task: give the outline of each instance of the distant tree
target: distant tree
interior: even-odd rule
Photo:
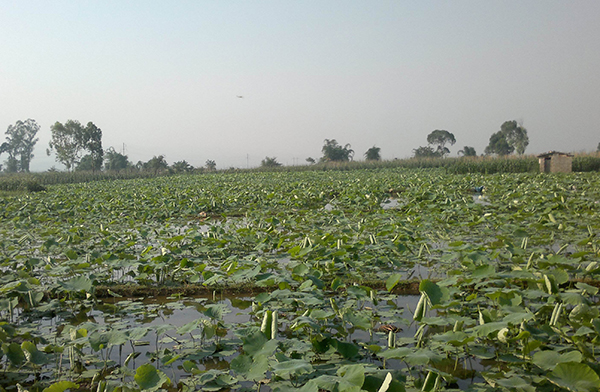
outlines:
[[[517,124],[517,121],[513,120],[504,122],[501,127],[501,131],[506,137],[508,144],[515,148],[516,153],[520,155],[524,154],[525,150],[529,143],[529,139],[527,134],[527,130],[522,126]]]
[[[495,154],[503,156],[513,153],[516,149],[517,154],[522,155],[529,143],[529,139],[525,128],[517,124],[515,120],[507,121],[503,123],[500,130],[492,135],[488,145],[485,150],[485,154]]]
[[[85,154],[79,161],[76,165],[75,170],[76,171],[94,171],[94,160],[92,155],[90,154]]]
[[[29,119],[25,121],[18,120],[15,125],[9,125],[6,133],[6,142],[0,145],[0,153],[7,152],[8,156],[6,163],[6,171],[11,172],[29,172],[31,159],[34,157],[33,153],[34,147],[39,139],[35,137],[40,128],[35,120]]]
[[[208,171],[215,171],[217,166],[215,161],[210,159],[205,162],[205,166]]]
[[[166,158],[162,155],[158,155],[160,156],[155,156],[151,159],[145,163],[143,165],[143,169],[147,171],[151,171],[155,174],[157,174],[168,169],[168,164],[165,159]]]
[[[179,161],[172,164],[170,168],[172,172],[177,173],[189,173],[193,171],[194,169],[195,168],[186,161],[184,159],[183,161]]]
[[[311,165],[315,164],[316,162],[314,158],[310,157],[308,157],[307,159],[306,157],[306,162],[307,162]],[[600,144],[599,145],[600,147]]]
[[[597,147],[597,150],[595,151],[600,152],[600,141]]]
[[[441,156],[440,152],[435,150],[430,146],[422,146],[416,149],[413,149],[414,157],[417,158],[437,158],[441,157]]]
[[[113,147],[109,147],[106,151],[104,155],[105,159],[104,166],[105,170],[110,171],[115,171],[117,172],[126,169],[133,165],[129,161],[127,156],[117,152]]]
[[[514,151],[514,147],[509,144],[507,140],[505,135],[500,131],[499,131],[491,135],[488,146],[484,150],[485,155],[496,154],[500,156],[505,156],[510,154]]]
[[[367,161],[377,161],[381,160],[380,151],[381,150],[379,147],[373,146],[366,151],[364,155]]]
[[[322,149],[323,157],[319,158],[322,162],[345,161],[349,161],[353,159],[354,152],[351,148],[350,144],[347,144],[344,146],[339,145],[335,139],[330,140],[325,138],[324,144],[325,143]]]
[[[475,156],[477,155],[476,151],[474,147],[466,146],[465,145],[463,149],[458,151],[459,156],[460,155],[467,156]]]
[[[64,165],[70,171],[80,162],[83,151],[89,152],[90,158],[85,159],[91,161],[83,165],[91,168],[91,170],[99,170],[102,166],[103,159],[102,138],[102,131],[90,122],[84,127],[79,121],[73,120],[68,120],[64,125],[58,122],[51,126],[52,137],[47,150],[49,156],[54,149],[56,155],[56,160]]]
[[[103,162],[104,151],[102,147],[102,133],[101,129],[91,122],[89,122],[84,129],[84,147],[89,153],[92,165],[91,169],[92,171],[101,170]]]
[[[443,157],[451,152],[446,146],[446,144],[454,145],[456,142],[455,136],[451,133],[445,130],[435,130],[427,136],[427,140],[429,144],[437,146],[436,150],[439,156]]]
[[[264,157],[266,158],[261,161],[261,167],[278,167],[283,165],[281,163],[277,161],[276,157]]]

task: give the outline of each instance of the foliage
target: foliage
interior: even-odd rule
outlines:
[[[416,149],[413,149],[414,157],[415,158],[441,158],[441,156],[440,152],[435,150],[430,146],[422,146]]]
[[[49,156],[53,150],[56,154],[56,160],[66,166],[68,172],[77,166],[80,162],[84,151],[88,152],[89,156],[84,163],[84,166],[91,167],[93,171],[100,170],[103,161],[102,136],[102,131],[91,122],[84,127],[79,121],[73,120],[68,120],[64,125],[57,121],[51,128],[52,135],[47,152]]]
[[[325,139],[323,148],[322,149],[323,156],[320,159],[321,162],[344,162],[351,161],[355,152],[351,148],[350,144],[346,144],[343,148],[335,139]]]
[[[18,120],[15,125],[9,125],[6,134],[6,141],[0,147],[0,154],[5,152],[9,154],[5,163],[7,172],[29,172],[31,159],[34,157],[33,152],[35,145],[39,139],[35,137],[40,128],[36,121],[31,119],[24,121]]]
[[[450,152],[445,144],[454,145],[456,142],[455,136],[451,133],[445,130],[434,130],[427,136],[427,140],[430,145],[437,145],[436,151],[442,158]]]
[[[127,156],[120,153],[116,151],[113,147],[109,147],[104,155],[105,159],[104,166],[105,170],[118,172],[119,171],[124,170],[133,166],[129,161]]]
[[[82,156],[80,160],[75,169],[77,171],[95,171],[96,169],[96,163],[92,154],[87,154],[83,156]]]
[[[600,171],[600,156],[584,155],[578,155],[573,158],[572,163],[572,170],[575,172],[583,172],[596,171],[596,172]]]
[[[458,154],[467,157],[473,157],[478,156],[474,147],[466,146],[464,146],[463,149],[458,151]]]
[[[1,198],[0,261],[4,270],[0,301],[1,388],[59,391],[81,387],[97,390],[247,390],[268,381],[270,390],[454,390],[467,387],[480,391],[515,390],[597,390],[600,386],[599,370],[600,314],[598,303],[600,205],[600,180],[595,172],[552,176],[535,173],[487,174],[450,174],[447,169],[374,168],[378,169],[313,171],[223,173],[93,182],[50,186],[49,191]],[[454,162],[536,162],[531,158],[435,160]],[[418,279],[417,295],[402,296],[396,291]],[[178,293],[168,301],[149,298],[151,292]],[[227,294],[244,285],[254,290],[236,297]],[[125,288],[137,288],[146,292],[122,298]],[[207,295],[181,299],[192,287]],[[485,185],[484,195],[472,195],[472,187]],[[76,177],[86,173],[47,173]]]
[[[490,141],[485,150],[485,154],[495,154],[503,156],[510,154],[516,150],[517,154],[522,155],[529,143],[529,139],[525,128],[517,124],[515,120],[504,122],[501,127],[501,130],[495,133],[490,137]]]
[[[366,160],[369,161],[380,161],[381,159],[380,152],[381,148],[374,146],[373,146],[366,151],[364,155]]]
[[[215,171],[216,169],[216,163],[214,160],[210,160],[210,159],[205,162],[205,166],[208,171]]]
[[[146,162],[141,164],[142,170],[151,172],[155,174],[155,175],[163,171],[167,170],[169,166],[165,159],[164,155],[158,155],[160,156],[155,156]]]
[[[496,154],[500,156],[505,156],[510,154],[514,152],[514,147],[509,144],[505,135],[500,131],[499,131],[491,135],[488,146],[487,146],[484,151],[485,155]]]
[[[264,157],[266,158],[261,161],[261,167],[278,167],[282,165],[281,163],[277,161],[276,157]]]
[[[102,169],[104,151],[102,147],[102,132],[96,125],[89,121],[84,130],[84,147],[89,153],[91,163],[92,171],[98,171]]]
[[[189,173],[193,172],[194,168],[194,167],[184,160],[182,161],[175,162],[171,165],[170,170],[174,173]]]

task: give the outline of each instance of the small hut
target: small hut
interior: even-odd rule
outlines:
[[[566,153],[559,152],[555,151],[551,151],[546,153],[538,155],[539,162],[540,168],[540,172],[545,173],[568,173],[572,172],[572,161],[573,155]]]

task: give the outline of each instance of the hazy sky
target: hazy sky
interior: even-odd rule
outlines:
[[[285,164],[305,164],[306,157],[320,158],[324,139],[335,139],[341,144],[350,143],[359,160],[370,146],[379,146],[384,159],[410,157],[413,149],[426,144],[426,136],[435,129],[446,129],[457,137],[451,156],[467,144],[482,153],[491,136],[505,120],[518,120],[527,128],[530,140],[527,154],[549,151],[594,151],[600,140],[600,1],[509,0],[455,1],[314,0],[310,1],[106,1],[0,1],[0,131],[19,120],[35,119],[41,128],[31,169],[37,171],[62,166],[45,154],[53,122],[71,119],[94,123],[103,130],[103,148],[123,149],[134,163],[163,153],[169,163],[185,159],[194,166],[203,166],[208,158],[216,161],[218,168],[256,166],[268,155]]]

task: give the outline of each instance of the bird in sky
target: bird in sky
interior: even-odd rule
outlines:
[[[239,95],[237,95],[237,98],[243,98],[243,96]]]

